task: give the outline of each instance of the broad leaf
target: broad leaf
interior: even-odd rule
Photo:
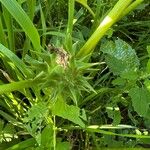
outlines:
[[[149,106],[150,102],[150,93],[146,88],[142,88],[136,87],[137,88],[132,88],[129,92],[130,98],[131,96],[132,104],[132,105],[135,111],[140,115],[144,117],[148,117]]]
[[[129,45],[125,42],[120,39],[119,39],[115,41],[115,43],[111,41],[108,42],[101,47],[101,49],[106,55],[106,61],[108,65],[108,66],[115,75],[119,75],[123,77],[123,78],[130,79],[135,79],[137,76],[136,72],[137,72],[139,65],[139,61],[134,49],[132,49],[130,45]],[[129,74],[131,75],[128,75]]]
[[[41,125],[45,117],[46,118],[48,114],[48,109],[44,103],[39,103],[34,105],[28,110],[27,115],[28,116],[24,118],[25,127],[30,134],[34,137],[39,145],[41,145],[41,131],[42,127]]]
[[[53,147],[53,131],[54,133],[52,124],[48,124],[43,130],[41,136],[41,150],[43,146],[45,149],[49,149]]]
[[[71,105],[67,105],[62,98],[59,98],[56,102],[52,108],[52,114],[63,118],[73,122],[76,124],[80,125],[81,127],[85,127],[85,125],[83,121],[84,120],[86,120],[86,116],[84,110],[82,112],[79,107]]]

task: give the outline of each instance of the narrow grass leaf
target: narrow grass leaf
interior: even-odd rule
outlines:
[[[3,56],[0,55],[0,58],[5,56],[5,57],[9,58],[16,67],[26,76],[31,76],[31,72],[27,69],[26,65],[24,64],[22,60],[21,60],[11,51],[1,44],[0,45],[0,54],[3,54],[1,55]]]
[[[6,8],[10,13],[13,16],[23,29],[24,31],[28,36],[32,42],[34,47],[37,51],[40,51],[41,46],[40,45],[40,38],[38,33],[32,22],[24,11],[18,3],[17,1],[7,0],[0,0],[0,1]]]

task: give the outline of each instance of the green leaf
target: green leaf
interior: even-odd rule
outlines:
[[[39,103],[34,105],[28,110],[27,115],[28,116],[24,118],[25,127],[30,134],[34,137],[39,145],[41,145],[41,131],[42,127],[41,125],[43,121],[47,116],[48,114],[48,110],[47,106],[43,103]]]
[[[124,86],[126,84],[126,80],[122,78],[118,77],[119,78],[114,79],[112,82],[113,85],[117,85]]]
[[[109,117],[113,119],[113,123],[111,123],[115,126],[119,124],[121,120],[121,116],[120,111],[118,107],[107,107],[107,113]]]
[[[132,105],[135,111],[140,115],[144,117],[148,117],[149,108],[150,100],[150,93],[146,88],[142,88],[136,87],[137,88],[132,88],[129,92],[130,98],[131,96],[132,104]]]
[[[57,141],[56,148],[56,150],[70,150],[71,148],[71,144],[69,142],[65,142]]]
[[[5,56],[6,57],[10,59],[12,63],[9,62],[10,66],[14,69],[16,67],[23,73],[25,77],[27,76],[31,76],[32,72],[31,74],[30,70],[27,69],[27,67],[22,60],[17,57],[14,53],[1,44],[0,45],[0,55],[1,53],[0,58],[3,57],[3,60]]]
[[[29,148],[28,149],[32,147],[33,146],[34,147],[36,143],[34,139],[32,138],[30,138],[26,140],[14,145],[6,150],[24,150],[25,148]]]
[[[18,90],[18,91],[22,89],[31,87],[36,84],[32,81],[34,80],[24,80],[22,81],[17,82],[13,82],[6,84],[4,84],[0,85],[0,94],[4,94],[8,92],[12,92],[13,91]]]
[[[63,118],[73,122],[76,124],[80,125],[81,127],[85,127],[85,123],[84,125],[83,120],[87,121],[84,119],[86,119],[85,114],[83,111],[81,112],[79,107],[71,105],[67,105],[62,98],[59,98],[56,102],[52,108],[52,114]]]
[[[37,51],[40,51],[41,48],[40,43],[40,38],[38,33],[31,20],[30,19],[18,3],[17,1],[13,0],[0,0],[0,1],[6,8],[10,13],[16,20],[20,25],[28,36],[32,42],[34,47]]]
[[[43,146],[48,149],[49,148],[53,147],[53,134],[54,130],[53,132],[53,126],[50,124],[46,126],[42,132],[41,139],[41,146]]]
[[[150,73],[150,58],[149,59],[147,63],[146,71],[149,73]],[[150,46],[147,46],[147,50],[149,57],[150,57]]]
[[[22,123],[20,122],[16,119],[12,117],[12,116],[5,112],[1,110],[0,111],[0,116],[1,116],[11,123],[12,124],[21,128],[23,127]]]
[[[115,75],[119,75],[123,77],[123,78],[130,79],[134,80],[133,79],[137,78],[136,72],[137,72],[139,65],[139,61],[134,49],[132,49],[130,45],[129,45],[125,42],[120,39],[119,39],[115,41],[115,43],[111,41],[108,42],[101,47],[101,49],[106,55],[106,61],[110,69]],[[130,74],[130,76],[127,75]]]

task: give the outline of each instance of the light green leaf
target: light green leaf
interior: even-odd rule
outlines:
[[[123,78],[130,79],[134,80],[133,79],[137,78],[137,74],[136,73],[138,69],[139,65],[139,61],[134,49],[132,49],[130,45],[129,45],[125,42],[120,39],[119,39],[115,41],[115,43],[111,41],[108,42],[101,47],[101,49],[106,55],[106,61],[108,65],[108,66],[115,75],[119,75],[123,77]],[[130,76],[126,76],[129,74],[130,74]]]
[[[27,77],[31,76],[31,72],[27,69],[27,67],[22,60],[17,57],[14,53],[1,44],[0,45],[0,58],[2,58],[6,57],[10,59],[12,63],[9,62],[9,63],[13,69],[16,67],[25,75],[23,76],[29,76]]]
[[[57,141],[56,148],[56,150],[70,150],[71,148],[71,144],[69,142],[65,142]]]
[[[67,105],[62,98],[59,98],[56,102],[52,108],[52,114],[58,116],[63,117],[61,118],[68,119],[70,121],[74,122],[76,124],[80,125],[81,127],[85,127],[85,124],[83,123],[83,119],[85,119],[85,113],[82,114],[79,107],[71,105]]]
[[[50,149],[53,145],[53,134],[54,130],[53,132],[53,126],[50,124],[48,125],[43,129],[41,137],[41,146],[43,146],[48,149],[49,147]]]
[[[130,98],[131,96],[132,104],[132,105],[135,111],[140,115],[144,117],[147,117],[149,109],[150,99],[150,93],[146,88],[142,88],[136,87],[137,88],[132,88],[129,92]]]
[[[34,47],[37,51],[40,51],[41,48],[40,43],[40,38],[38,33],[32,22],[24,11],[18,3],[17,1],[13,0],[0,0],[0,1],[6,8],[10,13],[16,20],[20,25],[28,36],[32,42]]]
[[[34,147],[36,143],[35,140],[36,139],[30,138],[26,140],[14,145],[6,150],[23,150],[28,148],[28,149],[32,147],[33,146]]]
[[[28,110],[27,114],[27,118],[26,116],[23,120],[25,124],[25,127],[30,134],[34,137],[39,145],[41,145],[41,129],[42,129],[41,125],[43,121],[48,115],[48,110],[47,106],[43,103],[39,103],[34,105]]]

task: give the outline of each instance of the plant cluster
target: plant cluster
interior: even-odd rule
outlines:
[[[125,148],[150,147],[150,135],[149,131],[150,117],[150,44],[150,32],[149,9],[150,7],[149,0],[94,0],[90,1],[84,0],[13,0],[0,0],[0,104],[0,148],[8,150],[24,150],[28,149],[37,150],[65,150],[74,149],[85,150],[107,148]]]

